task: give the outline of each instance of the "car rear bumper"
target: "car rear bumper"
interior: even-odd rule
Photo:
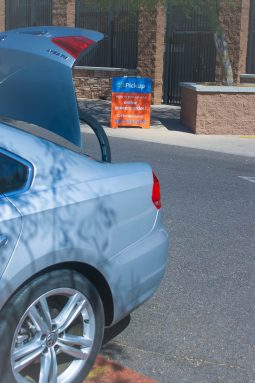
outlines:
[[[119,321],[152,296],[159,286],[164,274],[167,264],[169,241],[169,237],[165,227],[162,221],[161,212],[159,211],[154,227],[145,237],[130,246],[113,258],[109,262],[104,273],[110,285],[113,297],[114,305],[114,315],[113,324]]]

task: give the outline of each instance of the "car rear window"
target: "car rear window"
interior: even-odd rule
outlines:
[[[17,160],[9,156],[4,153],[0,152],[0,194],[4,194],[17,192],[22,190],[26,186],[28,178],[29,172],[28,167]]]
[[[74,152],[81,154],[86,155],[82,149],[64,138],[49,130],[41,127],[24,121],[20,121],[0,116],[0,123],[8,124],[13,127],[17,129],[21,130],[38,137],[51,142],[57,145],[65,148]]]

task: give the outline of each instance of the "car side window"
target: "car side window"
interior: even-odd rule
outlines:
[[[20,191],[26,186],[29,174],[29,169],[26,165],[11,157],[4,153],[0,152],[0,194],[12,193]]]

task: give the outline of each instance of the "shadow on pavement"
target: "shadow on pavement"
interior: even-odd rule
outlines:
[[[106,328],[105,330],[103,342],[103,345],[105,345],[122,332],[129,326],[131,318],[129,314],[128,316],[123,319],[119,322],[111,327]]]
[[[129,314],[128,316],[113,326],[105,329],[103,344],[101,351],[101,356],[98,357],[94,366],[88,377],[84,383],[135,383],[157,383],[150,379],[135,372],[126,367],[119,364],[114,361],[115,358],[121,354],[123,359],[129,359],[123,355],[125,352],[122,346],[112,341],[114,337],[115,337],[128,327],[131,318]]]
[[[155,128],[164,126],[167,130],[183,132],[192,132],[180,123],[180,107],[176,106],[168,105],[153,105],[151,111],[151,127]],[[110,127],[110,114],[111,102],[104,100],[79,100],[79,106],[83,109],[92,114],[100,123],[106,127]]]

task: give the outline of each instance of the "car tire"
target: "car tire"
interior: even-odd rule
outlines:
[[[0,313],[0,372],[1,382],[10,383],[43,382],[47,383],[60,381],[66,383],[82,383],[91,369],[102,344],[105,323],[103,306],[99,295],[95,287],[79,273],[69,270],[56,270],[40,276],[28,283],[13,296]],[[26,365],[29,358],[30,363]]]

